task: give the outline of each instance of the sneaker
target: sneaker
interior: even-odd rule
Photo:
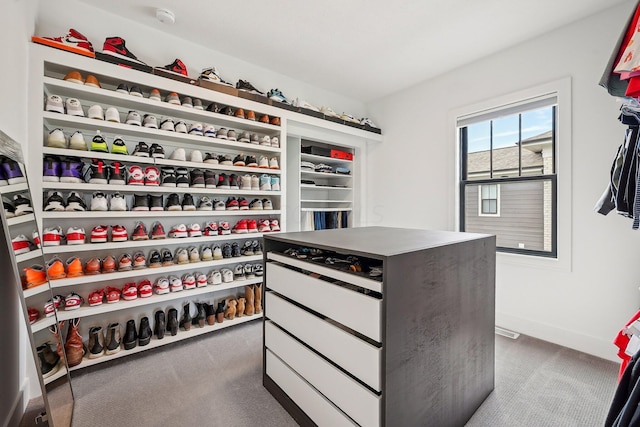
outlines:
[[[133,261],[133,269],[142,269],[147,267],[146,259],[144,253],[140,251],[139,251],[135,253],[134,252]]]
[[[226,210],[226,205],[224,201],[223,200],[215,199],[213,201],[214,210],[217,211],[222,211]]]
[[[250,143],[255,145],[259,145],[259,138],[257,134],[256,133],[252,133],[250,137]]]
[[[12,248],[15,255],[17,255],[30,252],[35,246],[25,235],[21,234],[12,239]]]
[[[100,131],[97,131],[97,133],[93,138],[91,144],[91,151],[93,151],[107,153],[109,152],[108,146],[106,140],[101,136]]]
[[[232,250],[232,257],[241,257],[242,255],[240,246],[238,242],[234,242],[231,246]]]
[[[108,107],[106,111],[105,112],[105,120],[109,122],[118,123],[120,123],[120,114],[116,107]]]
[[[187,228],[189,237],[198,237],[202,236],[202,231],[200,225],[197,223],[192,223],[194,224],[189,224]]]
[[[108,167],[103,160],[97,159],[93,159],[89,169],[90,176],[89,183],[94,184],[108,184]]]
[[[204,274],[200,272],[198,272],[195,274],[196,278],[196,287],[198,288],[207,286],[208,284],[207,276]]]
[[[116,136],[112,144],[111,149],[111,153],[115,154],[128,155],[128,150],[126,144],[124,140],[121,136]]]
[[[159,158],[164,159],[165,155],[164,148],[160,145],[156,143],[152,143],[152,144],[149,150],[150,156],[153,158]]]
[[[182,206],[181,206],[178,194],[174,193],[171,193],[167,198],[165,207],[167,211],[178,211],[182,210]]]
[[[184,264],[189,263],[189,258],[187,250],[184,248],[178,248],[175,253],[174,259],[177,264]]]
[[[189,108],[194,108],[192,98],[188,96],[187,96],[183,98],[181,105],[184,107]]]
[[[103,225],[100,225],[93,227],[90,239],[91,243],[106,243],[108,240],[108,226]]]
[[[251,190],[251,176],[247,174],[246,174],[242,176],[241,175],[241,179],[240,190]]]
[[[331,107],[323,106],[320,109],[321,112],[326,116],[332,117],[335,118],[340,118],[340,117],[336,112],[331,109]]]
[[[94,192],[92,196],[91,205],[91,211],[108,211],[108,206],[107,197],[105,193],[101,192]]]
[[[253,219],[249,219],[248,221],[247,219],[247,228],[249,233],[257,233],[258,231],[257,221]]]
[[[185,193],[183,197],[182,206],[182,210],[185,211],[196,211],[196,208],[193,197],[190,193]]]
[[[163,195],[161,194],[150,194],[149,197],[149,205],[150,211],[162,211],[164,210],[163,199]]]
[[[53,227],[48,227],[44,229],[42,241],[43,241],[42,245],[46,247],[49,246],[59,246],[61,243],[63,235],[62,230],[60,226],[55,226]]]
[[[88,149],[87,143],[82,133],[83,132],[77,131],[73,133],[69,139],[69,144],[68,148],[75,150],[87,151]]]
[[[207,276],[207,283],[210,285],[220,285],[222,282],[222,275],[220,271],[218,270],[212,270]]]
[[[70,310],[75,310],[79,308],[82,304],[83,302],[83,298],[75,292],[72,292],[66,296],[64,305],[65,307],[65,311]]]
[[[234,116],[238,118],[245,119],[245,113],[243,109],[241,108],[237,108],[234,114]]]
[[[221,249],[223,257],[223,259],[233,258],[232,257],[232,251],[231,244],[227,243],[224,243]]]
[[[117,57],[123,59],[141,64],[146,65],[146,64],[138,59],[132,52],[128,50],[125,44],[125,40],[120,37],[109,37],[105,39],[102,53]]]
[[[203,233],[204,236],[217,236],[218,234],[218,223],[214,221],[213,221],[206,223]]]
[[[236,141],[237,139],[237,134],[235,130],[231,129],[229,129],[227,133],[227,139],[230,141]]]
[[[140,221],[136,221],[134,228],[134,230],[131,236],[132,241],[148,240],[149,238],[147,229],[144,223]],[[135,255],[134,257],[134,262],[135,260]]]
[[[14,212],[15,216],[20,216],[30,214],[34,212],[29,199],[20,194],[16,194],[13,198],[13,203],[15,210]]]
[[[192,263],[199,262],[201,261],[199,251],[195,246],[191,246],[188,248],[189,260]]]
[[[137,86],[132,86],[129,92],[129,94],[136,97],[142,98],[144,97],[142,92],[140,88]]]
[[[176,58],[171,64],[166,65],[162,67],[161,68],[172,73],[183,76],[188,77],[187,70],[186,66],[185,65],[181,60]]]
[[[271,89],[267,94],[267,95],[270,99],[290,105],[291,103],[283,94],[280,90],[276,88],[277,89]]]
[[[33,265],[30,267],[24,267],[26,285],[27,289],[44,284],[47,280],[47,275],[44,268],[40,265]],[[54,313],[52,313],[46,315],[49,316]]]
[[[197,122],[190,124],[188,134],[193,135],[200,136],[204,136],[204,129],[202,123]]]
[[[123,242],[128,240],[128,235],[127,231],[125,227],[121,225],[113,225],[111,228],[111,238],[113,242]]]
[[[235,197],[231,196],[227,199],[225,206],[226,208],[226,210],[230,211],[239,210],[239,206],[238,201]]]
[[[149,254],[148,267],[151,268],[157,268],[162,266],[162,261],[160,253],[157,249],[153,249]]]
[[[59,295],[55,295],[52,299],[48,300],[48,301],[44,306],[44,312],[46,317],[52,316],[60,307],[64,305],[64,298]],[[42,266],[33,266],[32,268],[36,270],[36,267],[42,269]],[[45,279],[46,281],[46,276]]]
[[[145,172],[144,185],[149,186],[159,186],[160,182],[160,172],[157,167],[153,166],[148,166],[145,168]]]
[[[231,230],[230,223],[227,221],[220,221],[218,227],[219,235],[229,235],[231,234]]]
[[[67,245],[84,245],[84,241],[86,234],[85,236],[84,228],[80,227],[70,227],[67,231]]]
[[[278,160],[276,157],[272,157],[269,161],[269,168],[272,169],[279,169]]]
[[[256,277],[253,271],[253,265],[251,264],[245,264],[244,267],[243,265],[245,277],[248,279],[252,279]]]
[[[273,210],[272,200],[266,198],[264,199],[262,199],[262,204],[263,210]]]
[[[245,131],[242,131],[238,139],[238,142],[249,143],[250,141],[250,133]]]
[[[271,176],[271,190],[274,191],[280,191],[280,178],[277,176]]]
[[[271,146],[271,140],[270,136],[266,135],[263,135],[259,140],[259,145],[267,146]]]
[[[55,37],[41,37],[47,40],[47,44],[64,50],[77,51],[81,51],[89,54],[93,57],[94,50],[92,45],[84,35],[73,29],[69,29],[69,32],[65,36]]]
[[[169,280],[165,277],[160,277],[158,278],[157,278],[154,284],[154,290],[157,295],[161,295],[166,294],[170,292],[170,285]]]
[[[218,113],[220,112],[220,108],[218,104],[214,102],[212,103],[211,103],[207,106],[206,111],[215,112],[213,113]]]
[[[248,241],[245,241],[241,250],[242,255],[245,256],[253,256],[254,254],[252,243],[252,241],[250,240],[246,240]]]
[[[6,218],[13,218],[15,215],[15,208],[12,203],[8,198],[4,197],[2,199],[5,212]],[[64,207],[63,205],[62,211],[64,211]]]
[[[65,208],[65,211],[75,211],[79,212],[86,211],[87,207],[84,201],[83,197],[81,193],[75,191],[71,191],[68,196]]]
[[[212,211],[213,209],[213,204],[211,200],[206,196],[204,196],[199,199],[197,210],[200,211]]]
[[[233,190],[239,190],[240,188],[240,177],[234,174],[231,174],[229,177],[229,188]]]
[[[101,88],[100,84],[97,78],[93,75],[87,75],[87,77],[84,84],[95,88]]]
[[[171,292],[178,292],[183,290],[184,288],[182,281],[179,277],[175,276],[169,276],[169,281]]]
[[[125,284],[122,290],[122,297],[124,300],[128,300],[128,301],[137,299],[138,295],[138,289],[136,284],[132,282]]]
[[[238,203],[239,210],[249,210],[249,202],[243,197],[239,197],[237,201]]]
[[[256,119],[255,112],[251,110],[248,110],[246,113],[245,118],[248,120],[255,121]]]
[[[145,114],[142,124],[143,127],[148,128],[158,129],[158,122],[157,118],[153,115],[149,114]]]
[[[215,66],[202,69],[200,76],[201,79],[220,84],[223,84],[228,86],[232,86],[232,84],[223,80],[220,76]]]
[[[194,169],[190,172],[190,176],[191,180],[190,183],[190,187],[195,188],[205,188],[205,182],[204,173],[202,170],[198,169]]]
[[[102,305],[105,296],[104,289],[100,289],[94,291],[90,293],[88,298],[89,306],[95,306]]]
[[[153,88],[150,92],[149,99],[150,100],[158,102],[161,102],[161,96],[160,92],[157,88]]]
[[[204,136],[212,138],[215,138],[217,133],[217,132],[214,126],[209,124],[206,124],[204,128]]]
[[[221,270],[222,278],[223,282],[226,283],[233,282],[234,278],[234,274],[232,270],[226,268]]]
[[[249,210],[264,210],[262,200],[258,199],[254,199],[250,202],[249,206]]]
[[[129,90],[128,85],[124,83],[120,83],[115,91],[122,94],[129,94]]]
[[[367,118],[364,118],[360,119],[359,123],[365,126],[378,128],[376,127],[378,127],[371,119]]]
[[[224,140],[228,139],[228,130],[225,128],[221,128],[217,130],[216,135],[215,137],[219,139],[224,139]]]
[[[141,126],[142,126],[142,120],[140,114],[136,111],[129,111],[126,118],[125,123],[130,125]]]
[[[214,171],[212,170],[205,170],[204,173],[204,177],[205,187],[208,188],[216,188],[217,184],[217,179]]]
[[[230,155],[226,154],[227,155],[220,155],[218,156],[218,160],[220,165],[233,165],[233,163],[232,159]]]
[[[47,276],[50,279],[55,280],[65,278],[66,274],[63,262],[56,256],[52,257],[46,264]]]
[[[216,188],[221,189],[230,189],[230,177],[225,174],[226,173],[220,173],[218,177],[218,183]]]
[[[192,150],[190,154],[190,156],[189,161],[192,162],[199,163],[203,163],[203,159],[202,152],[199,150]]]
[[[176,173],[174,168],[172,167],[164,167],[162,168],[161,169],[161,183],[160,185],[164,187],[176,187]]]
[[[84,268],[85,272],[85,274],[90,275],[100,274],[102,265],[100,259],[96,257],[94,257],[89,259],[86,263]]]
[[[173,150],[173,151],[169,158],[169,159],[174,160],[182,161],[186,161],[186,152],[184,148],[177,148]]]
[[[251,190],[254,191],[258,191],[259,189],[260,179],[255,175],[251,175]]]
[[[234,158],[233,163],[234,166],[245,166],[244,155],[245,154],[241,153]]]
[[[202,261],[210,261],[214,259],[213,257],[213,253],[211,247],[207,246],[203,246],[201,249],[201,257]]]
[[[260,220],[260,225],[259,223],[258,231],[261,233],[268,232],[272,231],[270,226],[270,222],[267,218],[266,220]]]
[[[352,115],[344,112],[343,113],[340,118],[343,120],[358,124],[361,122]]]
[[[293,105],[300,108],[304,108],[312,110],[318,112],[321,110],[309,103],[305,100],[301,100],[300,98],[296,98],[293,102]]]
[[[105,290],[106,297],[107,301],[108,304],[115,303],[119,302],[121,295],[121,290],[113,287],[107,286]]]
[[[270,191],[272,190],[271,183],[271,178],[270,176],[266,174],[262,174],[260,178],[260,190],[263,191]]]
[[[214,245],[212,249],[212,258],[215,260],[221,260],[225,257],[223,257],[223,252],[220,246],[218,245]]]
[[[271,138],[271,147],[278,148],[280,147],[279,142],[279,141],[278,137],[274,137],[276,136],[272,137]]]
[[[188,230],[185,224],[179,224],[172,226],[172,227],[169,233],[169,237],[172,238],[184,238],[188,237]]]
[[[84,111],[82,111],[82,105],[78,99],[74,98],[67,98],[67,100],[65,103],[65,107],[67,111],[67,114],[71,116],[84,117]]]
[[[112,193],[109,206],[109,210],[112,211],[127,211],[127,205],[126,200],[123,194],[117,192],[113,194]]]
[[[47,147],[60,148],[64,149],[68,147],[67,141],[65,136],[62,130],[57,128],[50,131],[48,135],[47,142]]]
[[[142,141],[138,143],[133,152],[133,156],[144,157],[149,157],[149,147],[146,143]]]
[[[258,165],[259,168],[269,168],[269,160],[268,158],[264,156],[260,156],[259,162]]]
[[[257,161],[255,156],[251,155],[247,155],[245,159],[245,166],[250,167],[257,167],[258,165]]]
[[[197,110],[203,111],[204,109],[201,99],[196,98],[194,99],[193,100],[193,107],[196,111]]]
[[[170,250],[164,247],[161,251],[162,265],[165,266],[169,266],[174,265],[173,256]]]
[[[221,114],[230,116],[234,116],[234,112],[235,112],[234,108],[230,106],[225,106],[218,112]]]
[[[185,290],[194,289],[196,288],[196,281],[195,276],[191,273],[186,273],[182,276],[182,280],[183,286]]]
[[[61,97],[57,95],[49,95],[47,98],[46,107],[45,105],[45,110],[51,112],[55,112],[63,114],[65,113],[64,109],[64,105],[63,101]]]
[[[132,269],[133,261],[132,255],[124,253],[126,254],[121,255],[118,261],[118,271],[127,271]]]
[[[272,219],[270,222],[271,231],[278,232],[276,231],[280,231],[279,223],[277,219]]]
[[[178,133],[187,134],[188,132],[188,128],[185,122],[181,120],[175,124],[175,132]]]
[[[239,264],[241,265],[236,265],[234,269],[234,280],[245,280],[246,278],[244,271],[243,265]]]
[[[261,255],[263,254],[261,245],[259,240],[253,240],[252,242],[252,246],[254,253],[254,255]],[[254,266],[254,270],[255,272],[255,268]]]
[[[248,228],[247,221],[246,219],[242,219],[236,223],[232,230],[232,233],[240,234],[244,234],[248,233]]]
[[[128,177],[127,180],[127,184],[130,185],[140,185],[140,186],[144,185],[145,174],[140,166],[136,165],[129,165],[127,172]]]
[[[168,236],[167,235],[162,225],[159,221],[155,221],[152,225],[151,239],[164,239]]]
[[[87,116],[90,118],[99,120],[103,120],[105,119],[104,115],[104,111],[101,105],[96,104],[89,107]]]
[[[175,132],[175,126],[174,122],[172,118],[165,118],[161,121],[160,126],[160,130]]]
[[[55,211],[65,211],[65,203],[61,193],[57,191],[51,191],[48,196],[45,203],[44,211],[48,212]],[[14,205],[11,204],[12,210]],[[5,208],[6,211],[6,205]]]
[[[260,95],[264,95],[264,93],[255,88],[250,82],[243,80],[240,79],[236,84],[237,89],[249,92]]]

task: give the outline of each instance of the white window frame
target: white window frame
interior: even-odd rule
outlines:
[[[499,182],[494,184],[482,184],[478,185],[478,216],[483,217],[500,217],[500,186]],[[482,208],[482,201],[484,200],[482,197],[482,187],[488,187],[491,186],[496,186],[496,213],[483,213]]]
[[[572,207],[571,203],[572,173],[572,106],[571,77],[566,77],[557,80],[459,108],[450,111],[448,117],[450,135],[449,139],[455,165],[454,170],[453,182],[456,183],[452,201],[453,209],[453,228],[459,232],[460,216],[460,208],[459,204],[460,196],[460,162],[461,157],[458,124],[461,118],[478,115],[495,110],[499,110],[525,103],[529,100],[546,96],[555,95],[557,99],[556,146],[555,160],[557,181],[557,257],[553,258],[502,252],[497,252],[497,259],[499,263],[568,272],[572,271]]]

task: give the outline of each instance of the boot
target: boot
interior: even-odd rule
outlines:
[[[245,313],[245,303],[246,299],[242,297],[241,297],[237,299],[236,316],[239,317],[243,317]]]
[[[246,302],[245,307],[244,314],[248,316],[252,316],[255,312],[255,308],[254,291],[252,286],[246,285],[245,286],[245,296]]]
[[[213,304],[203,303],[206,319],[208,325],[214,325],[215,323],[215,308]]]
[[[140,322],[140,327],[138,335],[138,342],[139,346],[145,346],[149,344],[152,336],[152,331],[150,326],[148,317],[144,316]]]
[[[255,308],[254,310],[255,314],[259,314],[262,313],[262,284],[256,284],[255,287],[254,291],[255,299],[255,305],[254,303]]]
[[[66,340],[64,347],[69,368],[75,366],[81,363],[85,353],[82,337],[79,333],[79,317],[74,319],[70,320],[67,333]]]
[[[164,337],[164,333],[167,328],[165,320],[165,315],[164,311],[160,310],[158,310],[155,314],[155,331],[157,338],[158,339],[162,339]]]
[[[137,335],[136,331],[135,320],[132,319],[127,321],[125,334],[123,340],[125,350],[129,350],[135,348],[137,344]]]
[[[184,313],[179,326],[185,330],[185,331],[189,331],[191,326],[190,306],[190,303],[186,303],[184,306]]]
[[[195,303],[196,305],[197,310],[197,314],[193,317],[192,322],[193,325],[199,325],[200,327],[204,327],[206,318],[206,316],[204,308],[204,304],[200,303]]]
[[[227,308],[226,309],[224,313],[224,318],[230,320],[234,320],[236,315],[236,311],[237,301],[235,298],[230,298],[230,299],[226,301]]]
[[[57,354],[53,353],[47,342],[37,348],[37,352],[40,364],[41,372],[43,378],[47,378],[51,376],[57,372],[59,368],[57,362],[60,358]],[[56,359],[56,363],[52,363],[52,355]]]
[[[223,300],[218,302],[218,306],[216,310],[216,320],[218,323],[222,323],[224,319],[225,305],[225,301]]]
[[[60,335],[60,331],[64,326],[64,321],[60,321],[59,325],[55,323],[49,327],[49,331],[52,333],[55,338],[55,342],[57,343],[56,352],[59,357],[64,361],[65,359],[65,355],[63,350],[64,346],[62,345],[62,341]]]
[[[178,322],[177,315],[178,317],[177,309],[173,308],[172,308],[170,309],[169,309],[167,317],[168,317],[167,324],[167,332],[170,332],[172,336],[176,335],[178,331]]]
[[[91,327],[89,331],[89,338],[88,349],[89,353],[88,355],[89,359],[97,358],[103,356],[104,352],[104,336],[102,328],[103,327],[98,326],[94,327]]]
[[[116,323],[110,323],[107,328],[105,343],[106,351],[105,349],[105,354],[109,355],[114,354],[120,351],[121,338],[120,327],[119,323],[115,322]]]

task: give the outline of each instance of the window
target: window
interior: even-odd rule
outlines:
[[[556,156],[556,137],[557,97],[553,94],[531,99],[456,119],[460,149],[460,231],[495,234],[498,251],[550,257],[557,257]]]

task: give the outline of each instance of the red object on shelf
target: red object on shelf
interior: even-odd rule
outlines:
[[[330,153],[330,157],[338,159],[353,161],[353,154],[345,151],[340,150],[332,149]]]

